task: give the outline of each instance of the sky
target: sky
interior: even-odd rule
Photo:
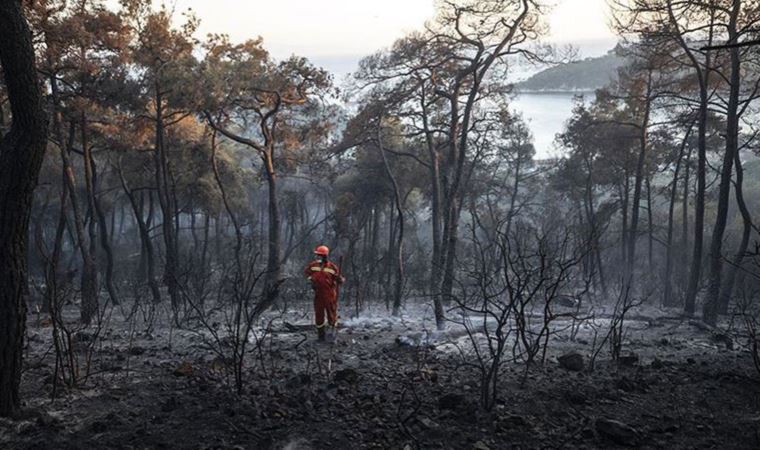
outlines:
[[[340,77],[354,70],[359,59],[392,44],[395,39],[410,31],[421,29],[426,21],[434,16],[434,0],[163,0],[179,14],[191,7],[201,20],[200,36],[210,33],[227,33],[235,43],[259,36],[263,37],[265,46],[275,58],[285,58],[293,54],[304,56]],[[615,39],[607,26],[608,7],[605,0],[553,0],[555,5],[549,20],[551,31],[548,41],[563,44],[573,44],[581,50],[582,57],[602,54],[614,46]]]

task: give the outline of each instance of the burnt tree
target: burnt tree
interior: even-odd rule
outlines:
[[[18,412],[20,406],[19,389],[21,375],[23,339],[25,326],[27,283],[27,235],[32,199],[47,142],[47,121],[35,67],[35,58],[30,31],[19,0],[0,0],[0,61],[11,108],[12,120],[11,130],[0,140],[0,416],[11,416]]]

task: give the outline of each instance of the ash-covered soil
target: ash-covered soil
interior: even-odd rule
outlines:
[[[126,321],[119,309],[111,311],[96,342],[88,343],[91,329],[80,331],[78,357],[85,373],[87,347],[92,346],[90,374],[76,389],[58,385],[52,400],[55,361],[49,322],[30,315],[23,387],[25,418],[0,421],[0,448],[110,448],[381,449],[450,448],[476,449],[525,448],[760,448],[760,380],[742,335],[707,329],[670,311],[639,311],[628,326],[623,354],[636,356],[613,363],[606,348],[599,353],[593,372],[588,367],[593,341],[586,326],[572,342],[564,331],[552,338],[545,363],[526,370],[524,363],[506,362],[498,386],[498,402],[490,412],[479,407],[479,375],[463,356],[470,338],[453,323],[447,333],[429,333],[429,319],[393,319],[380,312],[346,320],[335,343],[318,343],[307,313],[273,316],[269,331],[258,329],[248,355],[243,393],[236,394],[226,361],[206,346],[208,334],[169,326],[163,315],[149,333],[140,319]],[[584,370],[574,371],[560,365],[557,357],[575,350],[583,356]]]

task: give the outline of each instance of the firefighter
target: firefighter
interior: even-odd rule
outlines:
[[[329,325],[334,332],[338,323],[338,294],[340,285],[346,281],[342,276],[340,270],[336,265],[328,260],[330,250],[327,246],[321,245],[314,252],[317,257],[317,259],[309,264],[305,270],[305,275],[310,281],[315,294],[314,300],[315,316],[315,321],[317,328],[319,341],[324,341],[326,336],[326,327]]]

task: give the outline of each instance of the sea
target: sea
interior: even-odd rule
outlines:
[[[556,136],[564,131],[565,124],[571,116],[574,106],[581,101],[589,102],[593,97],[593,92],[577,92],[526,92],[518,93],[511,103],[511,111],[521,115],[528,125],[533,135],[536,152],[535,159],[546,159],[559,157],[563,155],[564,151],[556,142]]]

